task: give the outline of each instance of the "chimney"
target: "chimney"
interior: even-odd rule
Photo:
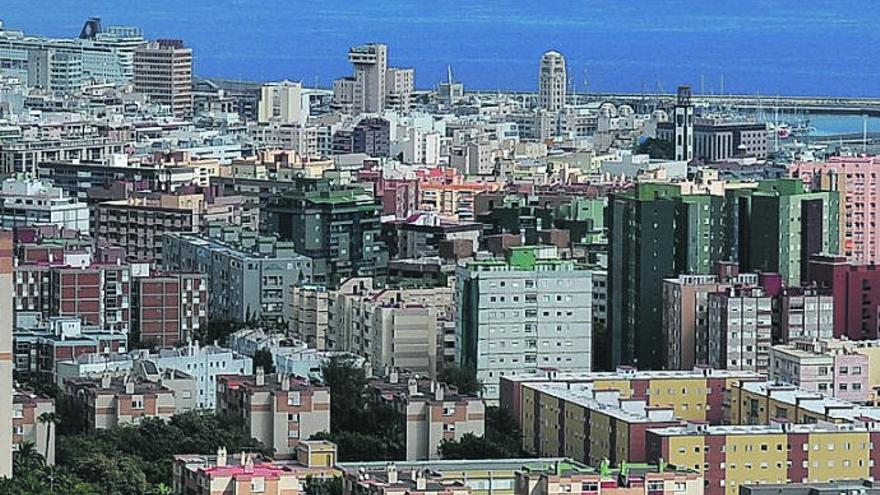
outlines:
[[[227,451],[225,447],[219,447],[217,450],[217,454],[216,465],[220,467],[226,466],[227,460]]]
[[[408,379],[408,389],[409,395],[417,395],[418,393],[418,383],[416,379],[412,377]]]
[[[393,384],[397,384],[399,381],[399,373],[397,369],[396,368],[392,368],[388,376],[389,376],[389,383]]]
[[[441,383],[442,384],[437,384],[434,394],[436,402],[437,401],[444,401],[445,395],[444,385]]]
[[[280,379],[281,380],[280,387],[282,391],[289,391],[290,389],[290,376],[286,374],[283,374]]]
[[[396,484],[398,481],[398,472],[396,466],[393,462],[389,462],[386,466],[387,482],[390,484]]]
[[[427,482],[424,472],[421,469],[416,472],[416,489],[419,491],[425,491]]]
[[[245,451],[241,451],[240,456],[240,463],[243,467],[244,466],[247,464],[247,455]]]
[[[133,394],[135,390],[134,389],[134,382],[133,378],[127,375],[126,374],[125,381],[125,393],[129,395]]]
[[[265,373],[263,367],[257,367],[256,372],[255,378],[255,382],[256,386],[264,386],[265,384]]]
[[[101,387],[102,389],[106,389],[110,388],[111,384],[111,378],[110,374],[106,373],[102,375],[101,382]]]

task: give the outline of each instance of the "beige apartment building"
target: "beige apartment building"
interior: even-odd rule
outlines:
[[[386,378],[371,381],[370,390],[374,400],[387,402],[398,411],[405,437],[406,453],[406,460],[431,460],[440,459],[438,449],[444,439],[459,440],[468,433],[482,438],[485,431],[485,404],[479,397],[460,395],[454,387],[410,373],[402,373],[393,369]]]
[[[371,278],[362,277],[345,280],[337,290],[328,290],[322,287],[292,287],[291,330],[296,337],[322,350],[344,351],[367,357],[373,369],[394,368],[404,369],[436,377],[438,359],[443,360],[444,328],[454,317],[452,306],[453,292],[451,288],[411,289],[386,290],[375,288]]]
[[[133,79],[135,91],[147,95],[152,101],[169,106],[173,114],[178,117],[187,117],[192,115],[193,107],[192,84],[192,49],[184,47],[182,40],[155,40],[137,48],[134,53],[134,75]]]
[[[66,393],[79,403],[83,411],[83,420],[87,431],[92,432],[99,429],[106,429],[125,424],[138,424],[146,418],[156,418],[168,420],[177,413],[174,392],[160,383],[140,382],[129,376],[115,378],[106,375],[99,380],[82,378],[65,381]]]
[[[241,420],[245,433],[259,440],[266,446],[274,449],[276,457],[282,459],[296,458],[298,446],[302,440],[307,440],[317,433],[330,431],[330,390],[326,387],[312,386],[307,382],[281,374],[266,375],[262,368],[257,368],[256,373],[250,376],[222,375],[217,377],[217,413]]]
[[[47,465],[52,466],[55,462],[55,426],[40,419],[43,414],[50,414],[55,412],[54,400],[38,395],[28,390],[20,389],[15,391],[13,398],[12,421],[13,428],[12,432],[13,450],[18,450],[24,442],[33,444],[35,449],[44,456]]]

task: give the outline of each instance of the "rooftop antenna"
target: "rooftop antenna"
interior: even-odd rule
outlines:
[[[724,93],[724,77],[722,73],[720,80],[720,95],[723,99]]]
[[[704,87],[705,83],[705,79],[704,74],[701,74],[700,81],[700,94],[702,95],[700,96],[705,95],[705,91]]]
[[[586,95],[589,91],[589,85],[590,83],[589,78],[588,69],[585,67],[583,71],[584,81],[584,94]]]
[[[867,114],[863,114],[862,116],[863,120],[863,154],[867,155],[867,134],[868,122],[868,118]]]
[[[447,79],[449,84],[452,84],[453,82],[453,73],[450,65],[447,65]]]

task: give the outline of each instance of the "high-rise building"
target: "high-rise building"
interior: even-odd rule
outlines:
[[[682,274],[677,277],[664,279],[663,284],[663,337],[667,354],[666,369],[679,370],[693,369],[696,364],[704,364],[708,363],[709,315],[709,294],[727,289],[734,285],[758,285],[758,278],[756,274],[722,273],[715,275],[696,275]]]
[[[806,192],[800,179],[779,179],[759,182],[757,189],[751,195],[740,197],[738,205],[740,238],[739,249],[739,261],[744,270],[779,273],[786,285],[797,286],[805,279],[810,255],[819,253],[838,254],[840,241],[838,216],[840,192],[834,191]]]
[[[846,256],[853,261],[864,263],[880,263],[880,203],[880,191],[877,186],[880,182],[880,157],[870,156],[868,157],[830,157],[826,163],[798,163],[790,166],[789,171],[793,177],[801,178],[814,191],[836,191],[840,193],[839,230],[841,236],[840,253]]]
[[[718,263],[729,260],[732,242],[724,221],[725,196],[717,194],[692,194],[680,184],[640,183],[634,193],[614,194],[609,201],[609,242],[608,265],[609,293],[608,321],[611,367],[629,363],[643,369],[658,369],[664,367],[667,354],[663,344],[663,279],[683,274],[711,274]]]
[[[308,103],[308,98],[303,99],[302,83],[286,81],[265,84],[261,87],[258,111],[258,121],[262,123],[274,121],[286,124],[305,124],[309,112]]]
[[[289,190],[277,196],[268,207],[275,231],[279,233],[282,239],[292,241],[296,252],[311,258],[312,282],[320,284],[336,285],[342,280],[354,276],[369,276],[384,277],[387,266],[388,255],[380,234],[380,207],[371,193],[356,185],[343,185],[323,179],[301,179]]]
[[[766,373],[769,365],[769,350],[771,343],[773,323],[773,299],[763,287],[734,287],[708,295],[708,362],[711,368]]]
[[[414,69],[410,68],[388,68],[386,74],[386,107],[404,113],[408,112],[412,105],[412,94],[414,90]]]
[[[562,54],[556,51],[549,51],[544,53],[540,61],[539,76],[539,107],[551,111],[559,111],[564,108],[566,101],[567,79],[566,64],[565,59]]]
[[[503,376],[532,374],[542,367],[551,367],[566,371],[590,371],[592,364],[592,271],[570,260],[559,260],[556,247],[513,247],[507,259],[472,261],[458,268],[456,274],[455,300],[458,364],[475,366],[478,378],[483,385],[483,399],[497,404],[499,397],[499,379]]]
[[[350,105],[351,113],[379,113],[385,109],[386,94],[387,60],[387,45],[374,43],[365,45],[350,47],[348,54],[349,62],[353,65],[354,73],[352,77],[341,79],[334,82],[334,99],[338,104]]]
[[[192,88],[192,49],[184,47],[183,40],[157,40],[138,47],[134,53],[133,81],[135,90],[148,96],[152,101],[168,106],[176,117],[187,117],[191,115],[193,107]]]
[[[691,90],[690,86],[679,86],[677,96],[676,104],[674,110],[675,140],[674,144],[675,148],[674,160],[689,162],[694,159],[694,130],[693,113],[694,109],[691,99]]]
[[[846,257],[830,255],[815,255],[810,258],[807,279],[822,288],[830,289],[834,307],[833,312],[834,321],[833,328],[833,337],[846,337],[852,340],[880,339],[880,266],[872,264],[860,264],[848,262]]]
[[[13,399],[13,353],[13,237],[11,231],[0,231],[0,478],[12,476],[12,441],[13,423],[12,419]]]

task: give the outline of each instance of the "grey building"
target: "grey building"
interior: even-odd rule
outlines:
[[[163,266],[166,270],[178,272],[197,271],[207,275],[209,295],[209,314],[211,318],[245,321],[256,319],[286,320],[290,318],[291,296],[290,287],[295,283],[310,283],[312,278],[312,259],[294,252],[294,242],[282,242],[271,236],[260,235],[252,231],[234,227],[210,226],[207,235],[170,233],[163,236]]]
[[[390,154],[390,124],[388,120],[378,117],[363,119],[356,125],[352,133],[352,153],[364,153],[372,157],[388,157]]]
[[[880,494],[880,487],[873,481],[864,479],[860,480],[842,480],[825,483],[797,483],[775,484],[743,485],[739,486],[739,495],[873,495]]]

